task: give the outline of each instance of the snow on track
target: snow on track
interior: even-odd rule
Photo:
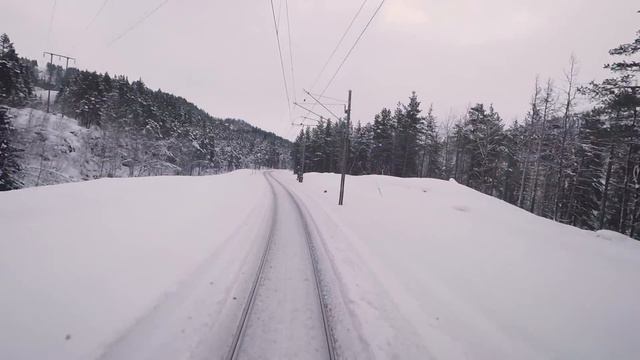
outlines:
[[[272,186],[275,201],[273,227],[270,233],[270,244],[266,253],[266,261],[259,277],[257,290],[249,300],[250,306],[239,340],[237,351],[232,358],[245,359],[324,359],[333,358],[333,352],[326,322],[322,300],[310,246],[309,230],[298,205],[295,200],[279,182],[266,175]]]

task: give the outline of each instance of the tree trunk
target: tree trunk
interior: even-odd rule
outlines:
[[[640,188],[637,183],[635,187],[634,202],[632,218],[629,235],[632,239],[635,235],[636,225],[638,221],[638,218],[640,210]]]
[[[610,153],[608,161],[607,170],[604,187],[601,203],[599,217],[599,229],[603,229],[605,220],[606,205],[608,198],[608,191],[610,183],[613,161],[615,147],[612,143]]]
[[[633,142],[634,141],[633,136],[629,140],[628,150],[626,160],[626,164],[624,182],[622,194],[621,206],[620,213],[620,219],[618,229],[619,232],[624,234],[626,232],[628,204],[628,190],[630,174],[630,170],[632,166]],[[635,128],[637,117],[637,110],[638,109],[634,108],[634,112],[632,127],[631,132],[635,134]]]
[[[574,212],[573,214],[575,195],[575,191],[577,187],[578,180],[584,163],[584,154],[581,159],[575,174],[571,188],[567,209],[565,215],[565,219],[571,218],[570,225],[575,226],[576,224],[575,222],[576,218]]]

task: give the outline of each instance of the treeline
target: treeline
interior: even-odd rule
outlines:
[[[166,175],[174,174],[193,175],[222,172],[241,168],[260,167],[285,168],[290,166],[290,142],[272,133],[264,131],[240,120],[214,118],[185,99],[157,90],[151,90],[140,80],[131,82],[125,77],[80,70],[73,68],[66,70],[59,66],[50,64],[41,72],[36,61],[19,58],[8,36],[4,34],[0,39],[0,105],[42,107],[34,97],[34,87],[50,88],[58,93],[50,110],[78,120],[81,126],[94,129],[99,134],[91,138],[89,145],[93,154],[100,158],[101,168],[98,176],[122,176],[124,168],[126,176]]]
[[[37,67],[37,62],[21,58],[17,54],[13,44],[5,33],[0,36],[0,104],[11,106],[20,106],[25,104],[33,95],[33,86],[38,82]]]
[[[19,58],[12,43],[6,34],[1,34],[0,39],[0,192],[19,188],[23,185],[19,179],[21,167],[18,161],[20,150],[13,145],[12,140],[15,136],[15,130],[11,123],[6,105],[13,106],[20,106],[33,96],[33,86],[36,77],[34,70],[33,63],[27,60]]]
[[[189,175],[206,173],[212,171],[225,171],[249,167],[289,167],[290,142],[239,120],[214,118],[184,99],[158,90],[149,90],[141,80],[130,82],[126,77],[69,69],[62,79],[62,86],[55,103],[63,114],[77,118],[82,126],[88,127],[96,126],[102,129],[105,134],[102,142],[95,145],[111,163],[120,163],[123,159],[115,149],[128,151],[124,164],[135,174],[135,168],[152,175],[163,169],[174,167],[181,174]],[[129,141],[125,144],[118,140],[124,133]]]
[[[453,178],[458,182],[542,216],[586,229],[611,229],[640,239],[638,224],[640,220],[640,141],[638,130],[638,109],[640,105],[640,88],[637,84],[640,61],[623,60],[605,66],[612,71],[612,79],[579,87],[576,81],[576,64],[573,57],[563,82],[559,87],[550,80],[542,84],[536,80],[527,115],[520,121],[507,125],[492,106],[478,104],[472,107],[461,117],[438,124],[430,107],[425,113],[416,94],[412,94],[407,104],[399,104],[393,111],[385,108],[369,124],[351,126],[347,170],[352,175],[375,174],[409,177]],[[333,122],[326,120],[300,133],[294,144],[293,157],[298,171],[302,168],[301,151],[304,144],[306,152],[304,167],[306,172],[339,172],[346,129],[344,121]],[[610,51],[611,55],[632,57],[640,52],[640,33],[639,38]],[[590,100],[588,104],[577,104],[578,94]],[[591,109],[577,111],[578,107]]]

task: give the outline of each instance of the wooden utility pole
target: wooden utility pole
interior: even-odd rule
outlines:
[[[352,91],[350,89],[348,95],[348,103],[346,111],[346,126],[343,147],[342,171],[340,184],[339,203],[337,203],[341,206],[343,205],[344,195],[344,190],[346,174],[347,163],[347,159],[349,152],[350,128],[351,106]]]
[[[303,126],[302,135],[302,152],[301,165],[300,170],[298,176],[298,180],[301,184],[303,182],[303,178],[305,169],[306,143],[306,132],[304,127]]]
[[[68,68],[69,62],[69,60],[73,60],[75,64],[75,58],[63,55],[53,53],[49,52],[43,52],[43,56],[50,55],[50,61],[49,63],[53,65],[53,57],[56,56],[61,59],[64,58],[66,59],[66,62],[65,73]],[[49,79],[48,81],[49,85],[47,103],[47,113],[51,112],[50,111],[50,105],[51,85],[52,72],[54,70],[49,71]]]

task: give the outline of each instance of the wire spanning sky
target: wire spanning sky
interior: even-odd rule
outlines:
[[[470,103],[491,103],[509,121],[526,113],[536,75],[554,78],[559,86],[572,52],[579,60],[579,80],[585,82],[605,76],[602,65],[609,61],[608,49],[633,39],[640,26],[640,7],[635,0],[388,0],[326,93],[331,97],[345,98],[349,89],[353,89],[353,120],[367,122],[383,107],[393,107],[415,90],[426,108],[433,102],[436,115],[443,120],[451,114],[462,114]],[[0,14],[0,32],[8,32],[21,55],[43,61],[42,51],[50,51],[76,57],[80,68],[125,75],[132,79],[142,78],[148,86],[183,96],[215,116],[239,118],[289,138],[295,133],[290,126],[270,3],[266,0],[211,1],[207,0],[135,0],[82,0],[49,0],[4,0]],[[299,0],[288,2],[297,88],[293,90],[291,76],[287,73],[290,90],[301,101],[306,97],[303,88],[317,93],[321,91],[380,2],[369,0],[314,90],[309,88],[363,1],[359,0]],[[286,21],[279,21],[284,60],[289,61],[288,31]],[[273,0],[280,19],[286,19],[284,0]],[[159,8],[141,23],[142,18],[161,4]],[[307,113],[293,107],[297,116]]]

